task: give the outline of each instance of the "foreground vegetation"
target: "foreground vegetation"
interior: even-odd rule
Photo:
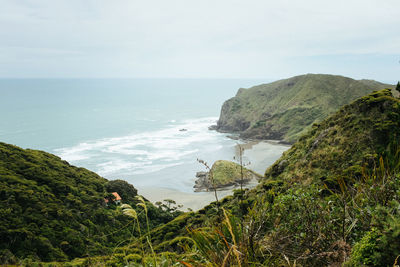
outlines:
[[[87,251],[72,261],[50,265],[105,266],[394,266],[400,253],[400,101],[392,96],[390,90],[382,90],[361,98],[346,106],[324,121],[313,125],[309,132],[301,138],[272,166],[266,171],[265,176],[257,187],[251,190],[236,190],[234,195],[212,203],[197,212],[184,213],[165,223],[160,224],[159,217],[151,214],[151,209],[161,212],[174,212],[171,218],[178,214],[175,209],[156,208],[140,198],[133,198],[129,205],[111,208],[92,205],[94,213],[102,210],[115,227],[102,220],[95,221],[90,208],[86,208],[87,215],[101,234],[96,235],[94,230],[83,235],[76,230],[77,234],[87,242],[96,237],[104,250],[93,257]],[[2,231],[2,238],[10,238],[2,248],[3,254],[11,252],[17,256],[25,250],[10,250],[17,239],[11,239],[15,227],[10,223]],[[94,174],[59,161],[57,165],[48,167],[76,171],[75,175],[67,174],[71,192],[81,172],[85,175]],[[20,180],[1,193],[2,199],[6,192],[22,187],[28,174],[22,166],[29,165],[30,160],[22,163],[11,176],[17,176]],[[2,160],[6,160],[16,153],[24,159],[23,150],[3,144],[2,153],[8,153]],[[91,189],[106,195],[107,181],[99,177],[89,176],[93,180],[86,186],[97,181],[100,190]],[[23,227],[31,229],[26,213],[18,213],[15,219],[24,218]],[[28,185],[55,188],[48,179],[46,183],[36,182]],[[13,162],[23,162],[15,158],[0,166],[3,173]],[[60,224],[65,223],[61,217],[50,217]],[[53,207],[62,210],[64,200]],[[42,157],[55,157],[42,152],[36,152]],[[13,220],[10,213],[1,220]],[[111,240],[108,245],[98,240]],[[125,222],[130,230],[121,227]],[[36,224],[42,223],[42,218],[36,220]],[[58,234],[49,228],[49,233]],[[40,189],[35,187],[33,195]],[[26,201],[17,203],[28,205]],[[52,171],[43,169],[46,174]],[[39,216],[36,208],[34,215]],[[112,240],[108,233],[112,233]]]
[[[400,101],[391,96],[390,90],[383,90],[366,96],[343,108],[334,115],[317,125],[288,151],[267,171],[264,180],[254,189],[243,192],[239,190],[232,196],[214,203],[195,213],[187,213],[152,231],[152,242],[161,262],[162,257],[168,262],[163,253],[170,251],[168,264],[182,264],[188,266],[380,266],[392,266],[400,252],[400,178],[400,147],[398,141],[400,134]],[[132,244],[127,252],[128,256],[138,244]],[[147,264],[141,259],[131,264]]]

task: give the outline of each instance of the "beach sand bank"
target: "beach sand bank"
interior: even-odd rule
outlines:
[[[177,205],[184,205],[180,210],[187,211],[189,209],[198,210],[215,200],[214,191],[206,192],[181,192],[181,191],[168,188],[154,187],[140,187],[138,192],[153,203],[167,199],[171,199],[176,201]],[[262,175],[264,174],[265,170],[277,160],[281,156],[283,152],[290,148],[290,146],[278,144],[274,142],[264,141],[250,141],[240,145],[244,148],[243,159],[244,163],[246,163],[246,167]],[[228,188],[230,189],[217,191],[218,197],[220,199],[226,196],[233,194],[233,188]],[[244,187],[251,188],[257,185],[257,181],[252,181]],[[236,155],[239,150],[236,148]]]
[[[171,199],[175,201],[179,205],[184,205],[180,210],[184,211],[188,211],[189,208],[195,211],[200,209],[212,202],[216,200],[215,197],[214,192],[198,192],[188,193],[166,188],[141,188],[139,193],[149,200],[153,203],[159,201],[161,202],[166,199]],[[219,200],[226,196],[233,194],[233,190],[224,190],[222,191],[217,191],[218,196]]]

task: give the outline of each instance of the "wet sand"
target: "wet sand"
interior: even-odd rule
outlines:
[[[249,163],[246,167],[262,175],[263,176],[267,168],[273,164],[280,157],[284,151],[288,150],[292,146],[288,145],[278,144],[278,141],[250,141],[250,142],[243,144],[244,150],[244,159]]]

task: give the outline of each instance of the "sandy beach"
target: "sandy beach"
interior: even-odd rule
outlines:
[[[189,193],[167,188],[156,187],[143,187],[139,188],[139,193],[145,197],[153,203],[167,199],[171,199],[176,201],[177,205],[184,205],[180,210],[187,211],[189,209],[198,210],[215,200],[214,192],[197,192]],[[244,148],[243,158],[244,162],[249,165],[246,167],[248,168],[262,175],[263,175],[265,171],[274,161],[280,157],[283,152],[287,150],[291,146],[282,145],[267,141],[250,141],[240,145]],[[231,187],[230,189],[217,191],[218,197],[220,199],[233,193],[233,189]],[[246,185],[247,188],[251,188],[257,185],[257,181],[253,181]],[[235,152],[238,153],[238,148]]]
[[[184,205],[181,209],[183,211],[188,211],[189,208],[195,211],[200,209],[212,202],[215,201],[215,197],[214,192],[198,192],[188,193],[166,188],[149,188],[141,188],[139,193],[145,197],[153,203],[167,199],[171,199],[175,201],[179,205]],[[218,197],[220,199],[228,195],[232,195],[232,190],[224,190],[222,191],[217,191]]]

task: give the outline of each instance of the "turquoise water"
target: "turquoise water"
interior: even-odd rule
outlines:
[[[22,80],[0,80],[0,141],[17,145],[21,147],[44,150],[55,154],[75,165],[90,169],[109,179],[125,179],[137,187],[157,187],[168,188],[184,192],[191,192],[195,173],[204,169],[195,159],[202,158],[211,164],[218,159],[232,159],[236,142],[225,135],[208,129],[218,118],[222,103],[227,99],[234,96],[238,88],[242,87],[246,88],[266,81],[250,80],[139,79],[135,80],[111,79],[26,79]],[[287,148],[271,145],[270,156],[265,164],[271,164]]]

